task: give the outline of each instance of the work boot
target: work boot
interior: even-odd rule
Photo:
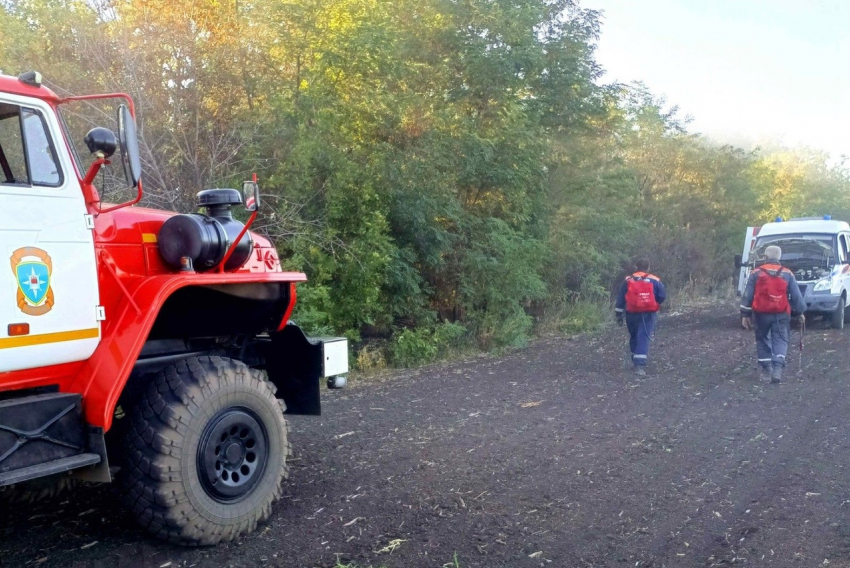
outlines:
[[[645,366],[637,365],[635,367],[635,375],[639,377],[646,377],[646,373],[644,367]]]
[[[771,384],[777,384],[781,383],[781,377],[783,366],[777,363],[774,363],[770,381]]]
[[[771,378],[771,367],[767,365],[761,365],[760,377],[760,381],[764,383],[770,382]]]

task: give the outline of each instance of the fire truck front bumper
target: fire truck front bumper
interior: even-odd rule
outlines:
[[[283,399],[286,405],[288,414],[321,415],[321,404],[320,387],[324,381],[328,389],[339,389],[345,386],[349,368],[347,339],[339,337],[308,337],[295,325],[290,323],[257,345],[270,381],[278,387],[277,396]]]

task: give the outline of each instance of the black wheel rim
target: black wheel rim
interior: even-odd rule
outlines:
[[[209,496],[218,502],[230,503],[242,500],[251,492],[262,477],[268,461],[268,439],[266,431],[257,415],[249,409],[241,407],[231,407],[218,412],[204,429],[199,447],[197,461],[199,474],[203,487]]]

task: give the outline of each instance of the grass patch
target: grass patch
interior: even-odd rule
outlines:
[[[352,369],[365,375],[378,374],[388,369],[412,368],[439,361],[447,361],[469,353],[478,351],[469,331],[462,326],[452,323],[442,323],[435,326],[416,328],[406,328],[398,330],[391,338],[384,340],[374,340],[355,345],[352,357]]]
[[[607,302],[579,300],[577,301],[565,301],[546,310],[538,319],[534,334],[543,336],[550,335],[570,335],[582,333],[593,333],[613,323],[613,306]]]
[[[558,320],[558,331],[562,333],[570,334],[594,332],[600,329],[612,321],[612,308],[608,305],[604,305],[600,303],[578,302],[569,307]]]

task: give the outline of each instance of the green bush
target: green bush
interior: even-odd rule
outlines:
[[[329,307],[331,290],[325,285],[309,282],[297,286],[297,303],[292,315],[292,320],[308,334],[320,336],[325,335],[334,335],[335,331],[329,316]]]
[[[433,339],[433,331],[421,327],[420,329],[405,329],[393,336],[388,349],[392,363],[399,367],[411,367],[431,361],[437,354],[439,349]]]
[[[0,69],[37,68],[65,93],[121,90],[137,94],[145,164],[145,204],[187,211],[196,207],[196,192],[205,187],[234,187],[254,170],[260,176],[264,205],[254,230],[265,233],[277,246],[285,269],[307,272],[293,319],[313,334],[344,335],[352,340],[361,369],[422,364],[466,345],[492,350],[525,345],[534,331],[572,333],[594,329],[611,316],[608,303],[637,256],[648,256],[674,298],[678,288],[701,294],[730,284],[732,255],[741,252],[744,228],[776,217],[832,214],[836,219],[850,217],[850,169],[813,150],[752,150],[718,145],[691,131],[675,108],[640,84],[603,86],[594,53],[601,30],[599,13],[574,0],[465,1],[423,0],[252,1],[224,11],[217,0],[195,0],[191,19],[172,2],[98,2],[78,0],[0,0]],[[275,69],[273,73],[244,73],[244,69]],[[70,122],[88,125],[82,114]]]
[[[434,331],[434,339],[438,346],[441,353],[445,354],[454,348],[462,348],[464,342],[464,338],[467,334],[467,329],[459,324],[448,322],[444,322],[436,327]]]
[[[438,325],[434,328],[403,329],[396,333],[390,341],[388,347],[389,358],[394,365],[400,367],[410,367],[430,362],[441,356],[445,356],[463,344],[463,337],[468,333],[464,327],[453,323],[447,322]]]

